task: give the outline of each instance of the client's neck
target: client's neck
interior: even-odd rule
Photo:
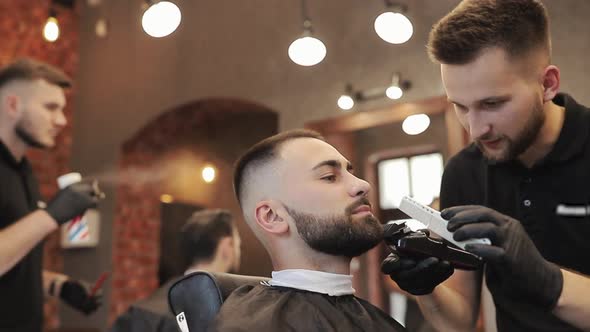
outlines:
[[[271,258],[273,265],[273,269],[277,271],[289,269],[302,269],[349,275],[351,258],[347,257],[330,255],[316,251],[310,248],[296,248],[298,249],[287,250],[283,249],[271,250]]]

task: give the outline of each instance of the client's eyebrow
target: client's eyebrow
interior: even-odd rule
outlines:
[[[338,169],[342,169],[342,164],[340,161],[336,160],[326,160],[319,163],[311,169],[315,170],[322,167],[327,166]],[[346,169],[350,172],[353,171],[353,167],[351,163],[347,161],[346,165]]]

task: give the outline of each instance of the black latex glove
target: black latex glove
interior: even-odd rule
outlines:
[[[68,221],[77,216],[81,215],[89,208],[95,207],[97,203],[103,196],[99,189],[96,181],[92,182],[88,181],[84,181],[75,183],[59,191],[47,205],[46,210],[55,221],[60,225]]]
[[[559,267],[543,258],[519,221],[489,208],[470,205],[472,206],[459,206],[446,209],[441,212],[441,216],[449,221],[447,226],[448,230],[454,232],[453,238],[458,241],[462,241],[472,238],[490,238],[492,245],[468,244],[465,249],[481,257],[486,261],[488,270],[500,278],[507,293],[526,299],[549,310],[553,309],[561,293],[563,284],[563,276]]]
[[[409,293],[415,295],[424,295],[432,293],[435,287],[447,279],[453,274],[454,269],[448,261],[442,261],[435,257],[430,257],[422,259],[415,259],[406,257],[392,249],[392,253],[386,257],[382,263],[381,269],[383,273],[388,274],[392,280],[396,282],[400,288]]]
[[[87,315],[88,315],[96,311],[101,304],[101,293],[99,290],[94,296],[89,296],[89,287],[85,283],[75,280],[68,280],[63,283],[59,296],[61,299],[72,307]]]

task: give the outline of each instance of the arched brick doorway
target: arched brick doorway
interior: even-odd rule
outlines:
[[[110,321],[127,308],[129,304],[150,294],[158,285],[158,265],[160,254],[160,198],[162,194],[171,195],[176,200],[205,207],[221,207],[230,209],[236,218],[239,231],[242,236],[242,267],[239,272],[245,274],[270,274],[271,264],[264,250],[244,223],[239,207],[234,198],[232,186],[232,166],[236,159],[252,144],[277,132],[278,118],[276,112],[266,107],[250,102],[232,99],[211,98],[189,103],[165,112],[142,128],[122,145],[120,159],[115,214],[113,228],[113,271]],[[214,183],[205,183],[200,176],[200,169],[206,163],[214,164],[218,175]]]

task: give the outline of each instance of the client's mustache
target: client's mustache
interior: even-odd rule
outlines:
[[[365,195],[358,200],[349,205],[345,210],[346,215],[351,215],[354,210],[363,205],[367,205],[371,208],[371,204],[369,200]]]

